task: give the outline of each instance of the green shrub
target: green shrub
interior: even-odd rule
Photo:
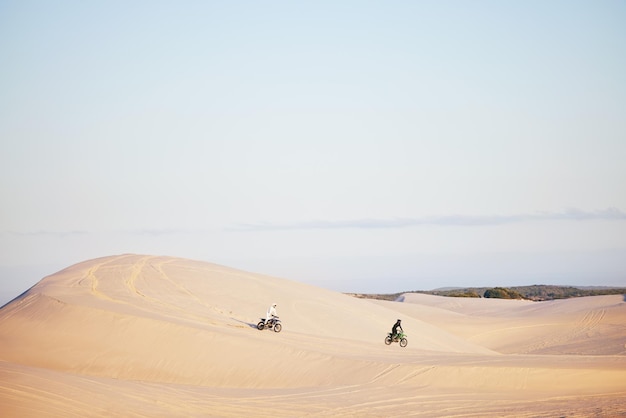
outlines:
[[[525,299],[522,295],[516,291],[505,288],[499,287],[495,287],[497,288],[487,289],[484,293],[484,297],[487,298],[515,299]]]
[[[473,291],[468,291],[464,292],[451,292],[446,295],[446,296],[455,297],[463,297],[478,298],[482,297],[479,294]]]

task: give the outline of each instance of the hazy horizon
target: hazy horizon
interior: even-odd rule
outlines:
[[[0,137],[0,189],[3,199],[0,221],[0,298],[13,298],[47,275],[84,260],[123,253],[162,255],[200,260],[344,291],[387,293],[452,286],[506,286],[532,284],[626,286],[626,81],[626,6],[623,2],[537,1],[507,4],[492,1],[404,2],[385,4],[354,2],[288,2],[223,4],[219,2],[78,4],[63,2],[0,3]]]

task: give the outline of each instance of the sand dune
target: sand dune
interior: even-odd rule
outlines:
[[[623,296],[592,297],[549,302],[461,299],[412,294],[404,295],[403,302],[365,300],[292,281],[247,272],[208,263],[168,257],[121,255],[82,262],[48,277],[0,310],[0,417],[126,416],[130,417],[327,416],[590,416],[626,416],[626,303]],[[255,325],[270,303],[276,302],[284,328],[280,333],[256,330]],[[384,345],[383,339],[396,319],[401,317],[410,342],[407,348]]]
[[[399,310],[405,314],[425,321],[472,342],[501,353],[520,354],[626,355],[626,327],[624,314],[626,295],[597,296],[577,299],[555,300],[540,303],[522,300],[459,298],[438,297],[424,294],[405,294],[402,298],[405,303]]]

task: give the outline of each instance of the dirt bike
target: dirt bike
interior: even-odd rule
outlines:
[[[264,328],[273,329],[275,333],[276,332],[280,332],[282,329],[282,325],[278,317],[276,316],[275,316],[266,321],[266,319],[261,317],[261,321],[257,324],[257,329],[262,330],[266,329]]]
[[[388,333],[387,337],[385,339],[385,345],[389,345],[393,342],[399,342],[400,347],[406,347],[408,343],[407,336],[403,333],[405,332],[400,332],[393,336],[392,337],[392,333]]]

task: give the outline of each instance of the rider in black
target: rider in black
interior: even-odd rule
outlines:
[[[392,328],[392,339],[396,337],[398,327],[403,333],[403,330],[401,326],[401,321],[402,320],[398,319]]]

